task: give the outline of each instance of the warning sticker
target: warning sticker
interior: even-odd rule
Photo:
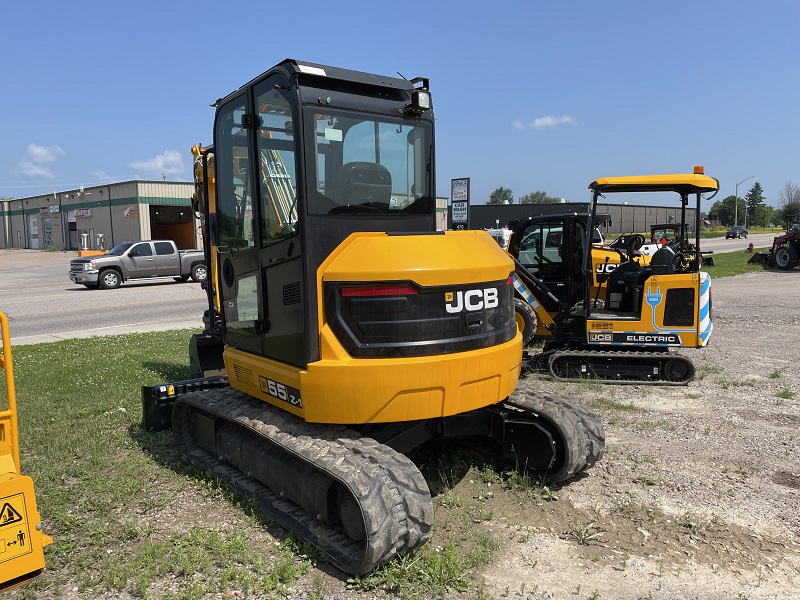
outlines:
[[[32,551],[28,526],[26,517],[25,500],[24,494],[20,493],[0,498],[0,543],[2,543],[2,553],[0,553],[0,562],[5,562]]]
[[[14,509],[9,502],[6,502],[0,510],[0,527],[17,523],[22,522],[22,515],[18,511]]]

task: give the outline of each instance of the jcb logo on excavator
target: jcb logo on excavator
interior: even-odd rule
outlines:
[[[597,263],[595,266],[595,273],[600,274],[609,274],[615,270],[619,265],[614,263]]]
[[[497,288],[486,288],[484,289],[473,289],[465,291],[449,292],[445,294],[446,309],[448,313],[458,313],[464,311],[476,311],[485,308],[494,308],[498,306],[499,302]]]

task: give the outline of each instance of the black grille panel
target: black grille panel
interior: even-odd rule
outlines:
[[[513,287],[507,280],[462,286],[423,288],[411,282],[325,283],[325,304],[328,312],[327,317],[332,329],[346,350],[354,357],[391,357],[426,356],[472,350],[496,345],[513,339],[517,331],[513,306]]]
[[[286,306],[300,303],[301,299],[301,287],[299,281],[294,283],[285,285],[283,288],[283,305]]]

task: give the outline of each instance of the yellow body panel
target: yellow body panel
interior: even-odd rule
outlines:
[[[352,233],[323,263],[318,270],[319,290],[323,281],[378,281],[411,280],[422,286],[455,285],[493,281],[507,278],[514,269],[513,261],[485,231],[447,231],[442,234],[418,235],[413,237],[413,250],[409,250],[411,237],[381,233]],[[447,244],[442,244],[442,235],[447,239]]]
[[[493,404],[507,397],[515,389],[521,366],[522,348],[521,334],[503,344],[477,350],[430,356],[391,358],[353,358],[344,349],[326,322],[324,306],[318,305],[320,359],[301,369],[229,347],[225,348],[224,356],[227,372],[234,387],[313,422],[357,424],[417,420],[451,415]],[[409,236],[370,232],[352,234],[330,254],[317,271],[318,298],[324,298],[323,283],[327,281],[361,282],[378,281],[411,281],[423,287],[477,284],[508,279],[514,268],[513,261],[485,231],[464,231],[439,234]]]
[[[51,543],[53,539],[42,533],[41,520],[36,505],[33,482],[29,477],[10,474],[0,475],[0,590],[26,582],[42,573],[45,567],[43,551],[43,547]]]
[[[5,410],[0,401],[0,590],[20,585],[41,574],[45,567],[42,547],[52,543],[52,538],[42,533],[41,519],[37,511],[33,483],[31,479],[20,474],[20,463],[17,418],[16,398],[8,321],[6,315],[0,312],[0,335],[2,342],[0,357],[0,368],[5,371],[6,405]]]
[[[520,371],[522,354],[522,339],[520,333],[511,341],[499,346],[461,353],[409,358],[377,359],[356,359],[350,358],[326,326],[322,331],[323,349],[328,358],[308,365],[307,369],[293,368],[281,363],[228,347],[225,351],[225,363],[231,382],[234,387],[295,414],[311,422],[354,424],[405,421],[453,415],[495,403],[509,396],[516,387]],[[270,393],[270,382],[299,390],[300,394],[294,404],[289,396],[284,400]],[[332,389],[341,390],[338,397],[331,397]]]
[[[706,273],[685,273],[687,274],[653,275],[644,282],[640,316],[637,320],[602,317],[588,318],[586,327],[587,335],[586,341],[591,345],[605,345],[634,344],[642,346],[670,346],[690,348],[700,348],[707,344],[707,339],[710,334],[710,322],[703,322],[702,307],[707,301],[700,292],[701,276],[708,285],[710,279]],[[669,289],[694,289],[694,322],[680,325],[665,325],[665,305],[664,299]],[[668,336],[674,336],[674,341],[666,341]]]

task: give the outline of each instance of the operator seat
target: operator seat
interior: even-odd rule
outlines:
[[[656,251],[651,258],[650,265],[653,273],[658,275],[669,274],[675,274],[675,268],[674,261],[679,250],[676,242],[668,242]]]
[[[392,184],[391,175],[387,168],[380,164],[369,162],[351,162],[343,165],[337,173],[333,181],[330,197],[339,205],[355,205],[369,203],[390,203]]]

